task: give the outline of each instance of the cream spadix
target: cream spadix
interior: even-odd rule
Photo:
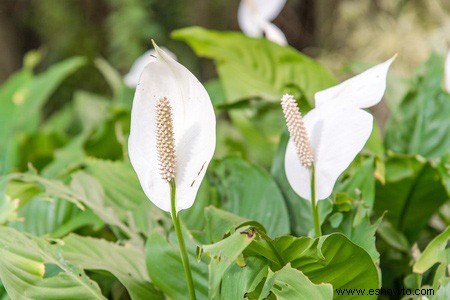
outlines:
[[[131,163],[148,198],[157,206],[166,211],[171,211],[170,185],[168,182],[173,178],[176,185],[176,211],[189,208],[193,204],[201,182],[215,150],[216,135],[215,130],[216,119],[211,101],[204,87],[192,73],[154,44],[157,58],[146,66],[140,78],[133,101],[129,142],[128,146]]]
[[[316,200],[323,200],[330,196],[337,179],[342,172],[347,168],[356,156],[363,148],[371,133],[373,125],[373,118],[371,114],[363,110],[376,104],[382,99],[386,86],[386,80],[388,69],[395,57],[337,85],[315,94],[316,107],[304,116],[303,122],[312,151],[315,179],[315,186]],[[285,157],[285,170],[287,178],[294,191],[303,198],[311,201],[311,168],[304,165],[299,158],[299,146],[292,134],[287,146]]]

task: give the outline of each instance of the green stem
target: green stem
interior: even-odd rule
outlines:
[[[189,296],[190,300],[196,300],[195,292],[189,260],[188,258],[184,240],[181,228],[180,223],[179,217],[176,210],[176,185],[173,179],[170,181],[171,199],[171,214],[175,229],[178,241],[182,261],[187,282],[188,286]]]
[[[320,224],[319,213],[318,208],[316,204],[315,185],[315,173],[314,164],[311,168],[311,195],[312,211],[314,220],[315,236],[318,237],[322,235]]]

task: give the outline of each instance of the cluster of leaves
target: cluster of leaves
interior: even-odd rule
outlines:
[[[335,294],[334,288],[420,287],[428,285],[440,290],[434,299],[446,299],[449,292],[446,243],[450,236],[450,219],[447,201],[450,193],[449,119],[450,95],[441,89],[443,59],[434,55],[413,81],[411,89],[388,124],[384,140],[376,129],[362,153],[341,177],[332,196],[319,204],[324,236],[317,238],[308,237],[313,228],[310,204],[295,193],[288,184],[284,171],[284,152],[288,138],[278,102],[281,94],[288,92],[300,99],[302,112],[313,106],[313,93],[335,84],[335,79],[321,65],[291,48],[277,45],[262,39],[251,39],[238,33],[209,31],[201,28],[187,28],[173,33],[173,38],[188,42],[198,56],[212,59],[216,62],[219,78],[206,84],[218,116],[218,141],[216,159],[211,165],[193,207],[180,213],[198,299],[351,299],[352,296]],[[27,66],[0,87],[1,140],[8,142],[0,145],[0,280],[0,297],[18,299],[186,299],[188,294],[176,238],[169,216],[152,205],[144,195],[128,160],[126,143],[133,91],[124,86],[120,76],[105,60],[96,60],[94,64],[112,88],[112,98],[77,90],[72,102],[43,121],[40,109],[62,80],[88,62],[82,58],[71,58],[37,75]],[[377,296],[355,296],[359,299],[373,299]]]

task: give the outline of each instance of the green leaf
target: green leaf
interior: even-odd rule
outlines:
[[[63,256],[68,260],[85,270],[100,270],[109,272],[115,276],[127,289],[132,299],[164,299],[163,295],[151,284],[145,265],[145,254],[143,249],[139,249],[129,245],[122,246],[104,240],[87,237],[82,237],[72,234],[63,240]]]
[[[237,228],[249,225],[256,227],[260,230],[264,231],[264,228],[258,223],[223,210],[210,206],[205,208],[205,233],[207,237],[208,243],[214,243],[219,241],[223,239],[227,235],[234,232]]]
[[[154,231],[149,236],[146,245],[146,259],[147,269],[153,284],[163,291],[170,299],[188,299],[188,289],[178,246],[176,239],[172,236],[170,242],[158,232]],[[195,242],[189,239],[185,239],[194,282],[197,299],[208,299],[208,270],[206,261],[196,261],[196,247]],[[185,233],[184,237],[189,237]]]
[[[413,266],[413,272],[422,274],[429,269],[436,263],[441,263],[447,265],[447,254],[445,250],[447,245],[447,243],[450,238],[450,227],[447,227],[447,229],[432,240],[427,246],[423,252]]]
[[[374,262],[378,262],[380,255],[376,249],[375,240],[375,234],[379,225],[381,221],[381,218],[379,219],[373,224],[370,223],[370,219],[367,215],[362,218],[357,224],[354,224],[355,216],[354,218],[354,213],[345,213],[343,220],[337,229],[333,230],[335,232],[341,232],[355,244],[360,247],[364,249],[371,257]]]
[[[20,210],[18,216],[20,219],[15,222],[11,222],[7,225],[20,231],[29,233],[37,236],[41,236],[53,233],[55,231],[61,226],[73,218],[75,218],[81,211],[73,204],[65,200],[57,199],[52,199],[47,197],[43,197],[38,195],[23,205]],[[94,218],[91,223],[88,219],[86,224],[78,224],[82,226],[93,223],[95,220]]]
[[[267,276],[268,270],[267,263],[261,258],[253,257],[245,258],[245,266],[240,266],[237,264],[232,264],[227,271],[226,271],[222,280],[221,289],[221,299],[246,299],[246,294],[250,291],[254,290],[259,283]]]
[[[315,284],[308,279],[303,273],[288,264],[280,270],[275,272],[270,270],[263,288],[263,293],[260,298],[260,300],[262,296],[266,297],[269,291],[273,293],[276,297],[276,299],[283,300],[288,300],[292,299],[305,300],[316,299],[318,300],[333,299],[333,285],[324,283],[319,284]]]
[[[190,27],[172,32],[173,38],[187,42],[199,56],[210,58],[215,60],[227,99],[231,102],[256,97],[278,101],[283,93],[290,92],[299,96],[303,95],[312,103],[314,93],[335,83],[331,74],[318,63],[290,47],[284,47],[263,38],[258,39],[247,37],[241,33],[233,32],[220,32],[207,30],[199,27]]]
[[[61,255],[58,245],[52,247],[46,242],[42,240],[32,239],[13,229],[5,227],[0,227],[0,278],[8,293],[12,299],[21,299],[46,300],[51,299],[60,300],[65,299],[69,300],[81,299],[106,299],[101,293],[99,286],[85,275],[83,271],[68,263]],[[58,268],[60,272],[51,276],[47,277],[47,267],[54,266]]]
[[[236,157],[231,157],[220,161],[214,168],[214,172],[217,177],[218,186],[222,201],[222,208],[240,216],[249,219],[254,220],[262,224],[266,229],[269,235],[276,236],[289,233],[289,216],[282,194],[274,181],[265,171],[254,166]]]
[[[143,191],[136,175],[129,162],[117,161],[112,161],[88,158],[85,162],[86,171],[97,179],[105,191],[105,200],[108,204],[122,220],[127,220],[131,217],[136,227],[144,234],[148,234],[157,226],[159,221],[168,221],[168,217],[147,198]]]
[[[209,265],[209,297],[213,299],[219,294],[219,288],[223,277],[228,268],[236,261],[238,257],[254,239],[256,234],[253,228],[246,226],[233,233],[228,237],[216,243],[209,245],[205,245],[201,247],[201,250],[212,259]]]
[[[433,164],[419,157],[391,154],[386,161],[386,184],[377,183],[376,192],[375,210],[378,215],[382,215],[386,211],[386,217],[390,222],[394,228],[404,233],[410,241],[413,241],[428,222],[430,218],[437,210],[448,198],[445,188],[442,183],[439,172]]]
[[[395,152],[407,154],[418,154],[428,158],[437,158],[449,151],[450,147],[450,117],[450,94],[442,89],[442,84],[444,73],[444,59],[436,54],[433,54],[412,83],[410,90],[402,101],[399,107],[392,115],[387,125],[385,139],[387,147]]]
[[[334,289],[362,289],[379,288],[380,283],[377,268],[371,257],[366,251],[352,243],[348,238],[341,234],[337,233],[315,239],[304,237],[297,238],[290,236],[286,236],[275,239],[274,245],[277,250],[286,263],[291,263],[292,267],[301,271],[314,283],[318,284],[323,283],[331,283]],[[375,296],[353,297],[349,296],[335,295],[334,299],[375,299]]]

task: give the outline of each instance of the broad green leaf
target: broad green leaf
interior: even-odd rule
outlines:
[[[115,276],[127,289],[132,299],[164,299],[163,295],[151,284],[145,265],[145,255],[144,250],[128,245],[122,246],[104,240],[87,237],[82,237],[72,234],[63,240],[63,255],[67,260],[72,262],[77,266],[85,270],[100,270],[109,272]]]
[[[240,33],[234,32],[222,32],[206,30],[199,27],[191,27],[175,31],[171,34],[175,39],[182,40],[188,43],[199,56],[214,59],[217,65],[219,75],[228,101],[232,102],[257,97],[270,100],[279,100],[283,93],[290,92],[298,96],[303,95],[312,103],[314,93],[335,83],[331,74],[318,63],[290,47],[284,47],[262,38],[258,39],[248,37]]]
[[[123,220],[128,220],[131,216],[140,233],[149,234],[155,228],[160,221],[168,221],[168,216],[150,202],[142,190],[136,175],[129,162],[115,161],[115,162],[104,160],[89,158],[84,163],[87,172],[94,176],[102,186],[105,192],[105,195],[108,206],[112,207],[117,215]]]
[[[170,241],[156,231],[149,235],[146,245],[146,262],[149,275],[153,284],[163,291],[165,295],[172,299],[188,299],[188,289],[178,246],[176,239],[172,235]],[[206,260],[196,261],[196,247],[195,242],[189,239],[187,234],[184,234],[195,287],[196,295],[197,299],[208,299],[208,269]]]
[[[219,241],[223,239],[227,235],[234,232],[237,228],[249,225],[257,227],[259,231],[265,231],[265,229],[258,223],[223,210],[210,206],[205,208],[205,232],[206,238],[209,242],[214,243]]]
[[[61,300],[65,299],[70,300],[81,299],[106,299],[101,293],[99,286],[85,275],[83,271],[78,269],[69,263],[61,256],[61,252],[58,245],[52,246],[42,240],[32,239],[13,229],[5,227],[0,227],[0,278],[8,293],[12,299],[48,300],[49,299]],[[58,268],[60,272],[50,276],[46,276],[47,270],[50,266],[54,266]]]
[[[76,217],[82,211],[73,204],[65,200],[48,198],[38,195],[21,207],[18,215],[19,221],[11,222],[7,225],[20,231],[29,233],[37,236],[41,236],[53,233],[55,231],[61,226],[66,223],[71,219]],[[81,226],[93,223],[95,219],[93,221],[83,224],[78,224]]]
[[[220,161],[214,167],[214,173],[217,178],[218,186],[222,201],[222,208],[242,217],[257,221],[263,225],[270,236],[277,236],[289,233],[289,216],[282,194],[273,179],[265,171],[254,166],[236,157],[231,157]]]
[[[95,178],[88,174],[82,171],[79,171],[72,176],[72,180],[70,184],[70,192],[88,207],[93,210],[96,215],[106,223],[116,227],[125,233],[132,242],[134,244],[141,245],[142,240],[137,231],[135,231],[122,220],[119,215],[117,210],[114,209],[106,196],[103,188]]]
[[[386,142],[387,148],[399,153],[419,155],[429,158],[438,158],[442,155],[449,152],[450,146],[450,117],[450,94],[442,89],[442,85],[444,73],[444,59],[434,53],[420,71],[417,77],[413,80],[410,91],[408,92],[398,108],[391,117],[386,129]]]
[[[37,175],[28,173],[18,174],[10,177],[12,178],[26,182],[34,183],[41,187],[45,195],[66,200],[71,202],[78,206],[80,209],[84,210],[86,206],[92,210],[99,218],[107,224],[115,227],[121,230],[127,237],[131,239],[134,244],[142,244],[142,240],[137,231],[133,229],[121,219],[108,201],[103,188],[95,178],[83,171],[79,171],[73,174],[69,187],[60,181],[53,179],[47,179]]]
[[[355,244],[360,247],[364,249],[371,257],[374,262],[378,262],[380,255],[376,248],[375,241],[375,234],[379,225],[381,221],[381,218],[377,220],[374,224],[371,224],[369,217],[367,215],[362,218],[356,225],[354,221],[355,219],[355,212],[349,212],[343,214],[343,220],[336,229],[329,231],[334,232],[341,232]]]
[[[246,226],[233,233],[228,237],[216,243],[202,246],[200,250],[211,258],[209,266],[209,297],[213,299],[219,294],[219,288],[223,277],[228,268],[236,261],[241,254],[254,239],[256,234],[254,229],[248,226]]]
[[[226,271],[222,280],[221,289],[221,299],[246,299],[246,294],[251,291],[253,291],[260,282],[267,276],[268,270],[267,263],[262,258],[252,257],[245,257],[245,266],[240,266],[237,264],[232,264],[227,271]]]
[[[292,267],[288,264],[280,270],[275,272],[270,270],[265,283],[262,296],[266,297],[270,290],[276,297],[276,299],[283,300],[288,300],[292,299],[305,300],[315,299],[320,300],[333,299],[333,285],[324,283],[319,284],[315,284],[308,279],[302,272]]]
[[[366,251],[352,243],[348,238],[341,234],[337,233],[314,239],[303,237],[298,238],[290,236],[286,236],[275,239],[274,245],[285,263],[291,263],[292,267],[301,271],[315,284],[326,283],[331,283],[334,289],[340,289],[345,288],[349,289],[374,288],[379,288],[380,282],[377,268],[370,256]],[[351,296],[334,295],[334,299],[374,299],[377,297],[368,295],[363,297]],[[280,266],[276,260],[271,263]]]
[[[312,212],[310,202],[297,195],[290,185],[287,179],[284,166],[285,156],[285,152],[289,137],[287,130],[286,129],[282,136],[272,165],[271,174],[280,188],[286,201],[290,218],[291,229],[295,235],[307,235],[314,227]],[[318,203],[321,224],[325,221],[326,217],[332,210],[332,203],[328,200],[323,200]]]
[[[427,246],[419,258],[415,263],[413,267],[413,271],[417,273],[423,273],[432,267],[434,264],[439,263],[447,265],[447,254],[445,251],[447,243],[450,238],[450,227],[447,227],[447,229],[432,240]]]
[[[411,156],[390,154],[385,163],[386,167],[386,184],[377,183],[376,192],[375,211],[379,216],[386,212],[385,216],[395,228],[404,233],[410,241],[414,240],[427,223],[430,218],[437,210],[448,198],[448,196],[444,187],[438,171],[434,165],[422,158]]]
[[[198,232],[201,236],[205,235],[204,229],[206,220],[205,215],[205,209],[211,205],[218,205],[219,201],[218,193],[216,188],[211,185],[208,180],[204,179],[201,184],[195,201],[192,207],[188,209],[179,212],[181,219],[188,229]]]

